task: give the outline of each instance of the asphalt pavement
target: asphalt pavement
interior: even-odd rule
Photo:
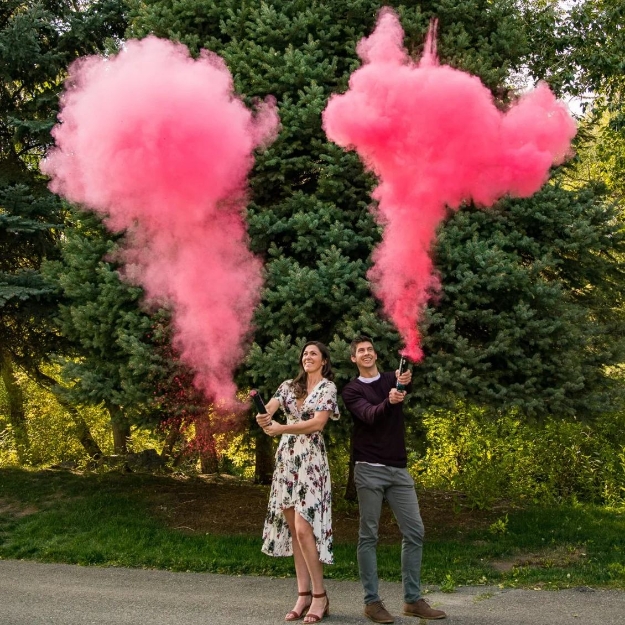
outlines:
[[[295,579],[170,572],[166,571],[37,563],[32,561],[0,560],[0,625],[248,625],[284,623],[284,616],[294,603],[296,592]],[[497,587],[459,587],[455,593],[427,592],[426,598],[432,606],[446,611],[449,617],[439,623],[453,625],[625,625],[625,591],[592,589],[585,587],[559,591],[504,589]],[[362,592],[360,583],[328,580],[327,589],[330,600],[330,616],[322,622],[330,624],[363,625],[370,622],[362,614]],[[398,625],[425,623],[414,618],[400,616],[402,604],[401,584],[381,582],[381,595]]]

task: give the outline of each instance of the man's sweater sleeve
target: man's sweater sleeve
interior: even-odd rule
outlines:
[[[376,420],[384,416],[391,405],[388,398],[379,404],[373,404],[361,393],[356,385],[350,384],[344,388],[342,395],[345,404],[350,413],[355,417],[368,424],[372,424]]]

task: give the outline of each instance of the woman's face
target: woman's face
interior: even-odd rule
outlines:
[[[314,345],[309,345],[303,351],[301,364],[307,374],[319,372],[322,370],[325,361],[318,347]]]

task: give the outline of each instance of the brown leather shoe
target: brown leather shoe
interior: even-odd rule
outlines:
[[[444,611],[431,608],[425,600],[421,598],[417,601],[413,603],[404,603],[404,608],[403,615],[417,617],[423,619],[441,619],[446,618],[446,614]]]
[[[365,605],[364,612],[365,616],[375,623],[389,624],[394,623],[394,619],[390,613],[386,609],[382,601],[376,601]]]

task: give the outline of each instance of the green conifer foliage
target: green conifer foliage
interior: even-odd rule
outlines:
[[[268,392],[274,388],[277,380],[291,376],[296,365],[295,349],[284,353],[286,347],[313,338],[329,343],[338,339],[341,351],[337,358],[345,358],[345,341],[354,330],[369,325],[375,308],[365,276],[372,248],[379,239],[379,231],[369,212],[372,178],[364,174],[357,157],[327,142],[321,126],[321,114],[330,95],[346,88],[349,75],[359,64],[355,51],[358,40],[373,28],[380,2],[274,2],[270,3],[154,1],[137,3],[130,34],[140,37],[150,33],[179,40],[196,53],[202,46],[223,56],[234,76],[236,89],[249,98],[273,95],[278,101],[283,128],[277,141],[258,158],[251,184],[253,194],[248,213],[252,248],[266,260],[266,290],[256,318],[255,341],[243,380],[253,382]],[[449,50],[456,39],[463,41],[452,61],[482,72],[487,81],[498,85],[506,72],[500,58],[512,59],[524,41],[511,26],[510,4],[504,3],[477,19],[477,7],[487,3],[475,3],[474,24],[463,24],[459,7],[443,3],[435,10],[446,23],[441,39],[441,50]],[[414,2],[399,7],[412,49],[418,50],[435,6]],[[371,327],[381,339],[380,346],[397,348],[397,337],[388,324],[378,321]],[[478,43],[497,51],[493,65],[474,52]],[[483,33],[497,31],[501,43],[490,43]]]
[[[467,208],[452,216],[441,233],[435,259],[444,283],[440,299],[428,308],[425,344],[428,356],[422,365],[418,389],[422,405],[451,405],[459,399],[505,411],[517,411],[529,415],[586,416],[599,413],[612,406],[618,388],[615,380],[606,375],[604,365],[620,363],[624,355],[621,329],[624,322],[622,304],[623,264],[614,260],[624,252],[625,234],[614,207],[603,203],[599,189],[568,191],[557,185],[548,185],[529,200],[506,200],[490,211]]]
[[[55,120],[61,84],[68,64],[81,55],[102,50],[106,39],[121,36],[125,27],[121,0],[105,0],[93,3],[78,3],[68,0],[4,0],[0,6],[0,315],[0,357],[2,373],[11,401],[11,412],[18,421],[24,413],[21,392],[12,382],[14,365],[23,366],[33,376],[40,376],[39,364],[55,352],[63,351],[67,345],[51,323],[57,307],[56,288],[41,277],[40,266],[45,259],[58,257],[57,247],[64,220],[64,211],[60,201],[47,190],[45,180],[38,172],[38,162],[51,142],[50,130]],[[18,431],[21,426],[13,419],[13,428],[23,448],[27,447],[27,433]]]
[[[33,361],[52,351],[37,322],[48,318],[50,299],[54,287],[43,282],[38,272],[42,259],[57,256],[56,246],[63,226],[64,212],[60,200],[46,189],[46,179],[38,173],[38,163],[52,142],[50,130],[56,121],[58,99],[67,66],[79,56],[104,50],[107,39],[122,36],[125,26],[122,0],[109,0],[81,5],[69,0],[6,0],[0,8],[0,308],[5,322],[0,330],[0,343],[18,355]]]
[[[61,246],[61,258],[57,261],[48,261],[44,266],[44,273],[49,282],[58,285],[61,300],[56,321],[60,332],[70,343],[73,357],[64,359],[63,375],[73,382],[63,393],[65,398],[74,405],[104,405],[110,413],[115,441],[115,453],[124,453],[131,425],[138,424],[155,426],[164,415],[159,412],[158,396],[166,378],[172,374],[173,362],[158,351],[157,345],[167,331],[168,317],[162,312],[152,316],[141,309],[142,290],[121,281],[116,264],[111,260],[117,245],[96,217],[80,213],[74,213]]]
[[[236,89],[250,99],[271,94],[277,98],[283,127],[279,137],[258,159],[252,178],[248,218],[252,249],[265,260],[266,281],[249,358],[240,375],[240,384],[257,386],[266,394],[295,372],[298,349],[306,339],[319,339],[331,345],[340,383],[354,374],[346,347],[354,333],[368,332],[376,338],[383,369],[396,367],[398,338],[372,298],[366,276],[380,232],[370,213],[372,178],[364,174],[356,156],[327,142],[321,126],[321,114],[331,93],[345,91],[350,73],[359,65],[355,50],[358,40],[371,32],[381,3],[366,0],[347,3],[292,0],[260,3],[198,0],[149,0],[135,3],[130,35],[140,37],[151,33],[183,42],[196,54],[203,47],[222,55],[234,76]],[[432,303],[424,321],[426,360],[416,368],[413,407],[449,406],[452,399],[465,398],[501,410],[515,409],[524,414],[587,412],[607,398],[604,366],[618,360],[621,344],[615,337],[604,338],[618,324],[616,285],[621,284],[620,267],[612,253],[621,246],[619,227],[594,190],[572,193],[550,187],[531,200],[503,202],[493,211],[462,210],[443,227],[436,257],[445,287],[438,301]],[[394,3],[406,31],[406,47],[417,56],[431,16],[439,19],[439,52],[442,61],[479,75],[503,104],[509,96],[505,78],[529,60],[532,21],[524,19],[514,2],[469,0]]]

